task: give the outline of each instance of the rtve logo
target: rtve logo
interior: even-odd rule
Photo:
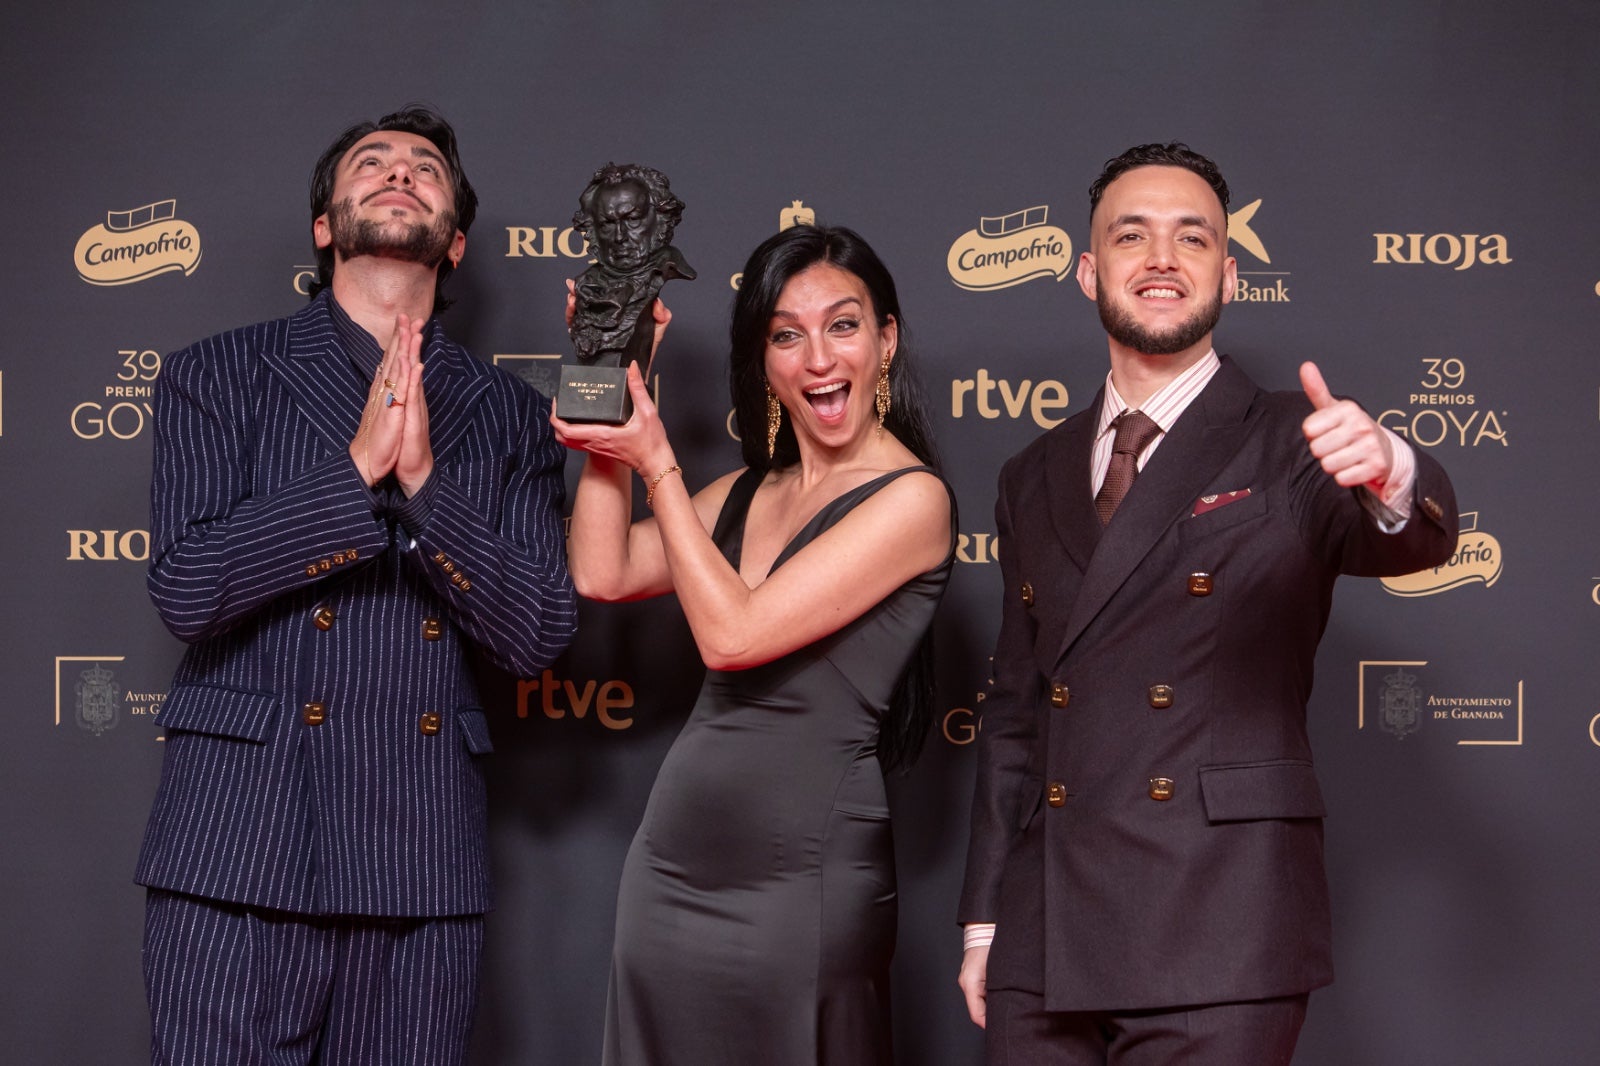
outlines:
[[[1510,263],[1507,238],[1501,234],[1464,234],[1374,233],[1377,248],[1373,264],[1392,264],[1453,266],[1455,271],[1464,271],[1477,264],[1505,265]]]
[[[619,680],[597,681],[593,679],[580,683],[556,677],[553,670],[545,669],[538,678],[518,678],[516,696],[516,713],[519,718],[528,718],[536,705],[549,720],[560,720],[570,715],[577,719],[584,719],[592,708],[595,717],[606,729],[615,731],[629,729],[635,720],[630,716],[621,716],[612,712],[631,709],[635,704],[635,693],[627,682]]]
[[[1004,416],[1019,420],[1026,413],[1043,429],[1052,428],[1064,421],[1069,399],[1067,387],[1060,381],[1045,378],[1036,383],[1027,378],[1014,385],[1008,379],[991,377],[987,369],[980,368],[973,379],[956,379],[951,384],[951,416],[957,419],[965,417],[968,409],[967,398],[971,396],[971,408],[981,418],[993,420]]]

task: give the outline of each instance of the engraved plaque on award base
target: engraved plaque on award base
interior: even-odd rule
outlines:
[[[604,423],[622,425],[631,418],[633,407],[626,380],[626,367],[574,364],[562,364],[556,411],[562,420],[574,423]]]

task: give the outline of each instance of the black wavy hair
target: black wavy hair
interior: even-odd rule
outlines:
[[[795,276],[817,263],[828,263],[857,276],[867,289],[879,328],[892,316],[898,325],[898,346],[889,371],[891,406],[884,426],[928,466],[939,467],[926,401],[909,354],[908,331],[892,276],[874,251],[860,235],[845,227],[798,225],[767,238],[750,256],[745,266],[731,321],[730,387],[744,464],[760,471],[789,466],[800,458],[791,418],[783,419],[772,458],[766,454],[767,409],[764,359],[771,320],[783,288]]]
[[[854,274],[867,288],[875,321],[881,329],[892,316],[898,325],[898,344],[889,369],[891,404],[884,426],[928,467],[941,469],[927,406],[910,354],[908,331],[891,274],[862,236],[845,227],[796,225],[767,239],[751,255],[745,265],[730,325],[730,386],[736,427],[745,465],[760,472],[784,468],[800,460],[791,417],[784,417],[771,459],[767,453],[767,384],[764,359],[772,320],[781,292],[791,279],[817,263],[827,263]],[[920,752],[934,715],[934,685],[932,630],[924,635],[896,687],[880,727],[878,755],[884,771],[908,768]]]
[[[448,121],[428,107],[413,104],[373,121],[364,121],[350,126],[323,152],[314,166],[309,186],[311,213],[314,220],[329,211],[338,164],[353,145],[371,133],[390,130],[418,135],[432,143],[446,162],[453,191],[456,228],[464,234],[468,232],[476,214],[477,196],[461,165],[455,132]],[[316,249],[318,276],[308,287],[312,297],[332,283],[334,264],[333,248]],[[442,311],[453,303],[443,295],[444,282],[455,269],[447,257],[439,265],[436,276],[435,311]]]

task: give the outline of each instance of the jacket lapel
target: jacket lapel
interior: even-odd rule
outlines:
[[[270,348],[260,353],[293,399],[296,408],[334,450],[347,448],[358,428],[363,405],[363,393],[354,387],[350,360],[338,346],[335,327],[325,301],[331,298],[326,292],[290,319],[286,348]]]
[[[428,407],[430,444],[436,463],[443,463],[473,423],[469,413],[489,385],[489,374],[474,372],[473,357],[446,336],[436,320],[423,352],[423,387]]]
[[[1089,474],[1095,429],[1103,396],[1103,388],[1088,408],[1046,437],[1045,462],[1046,495],[1053,526],[1079,570],[1087,570],[1103,532],[1093,506]]]
[[[296,408],[334,450],[346,448],[357,432],[365,395],[353,387],[349,356],[340,348],[336,329],[323,294],[291,319],[287,348],[263,351],[262,355],[293,398]],[[472,373],[471,356],[447,337],[436,319],[430,326],[423,354],[423,385],[428,407],[430,443],[436,463],[443,460],[471,426],[470,411],[488,385],[488,375]]]
[[[1248,417],[1257,386],[1226,357],[1216,375],[1179,418],[1151,458],[1100,537],[1068,619],[1057,660],[1064,658],[1074,643],[1173,525],[1187,516],[1195,499],[1244,443],[1253,420]],[[1091,501],[1081,509],[1097,525]]]

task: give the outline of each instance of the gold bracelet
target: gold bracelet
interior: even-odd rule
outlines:
[[[682,474],[682,467],[675,464],[659,472],[650,482],[647,488],[646,502],[648,507],[653,507],[653,496],[659,482],[668,475],[675,473]]]

